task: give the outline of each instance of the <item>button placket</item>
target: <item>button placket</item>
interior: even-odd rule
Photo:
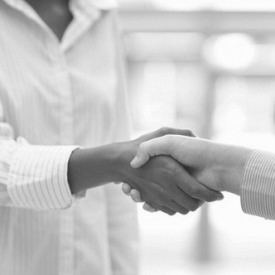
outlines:
[[[60,45],[57,41],[52,40],[50,52],[52,53],[52,63],[56,84],[55,89],[59,97],[60,105],[59,115],[60,123],[60,144],[65,145],[69,145],[74,144],[73,125],[73,97],[69,73],[68,66],[66,60],[65,53],[62,52]],[[58,275],[73,275],[74,273],[74,206],[69,207],[71,208],[65,210],[60,213],[59,237],[59,262]]]
[[[73,97],[70,77],[65,55],[62,51],[58,48],[54,57],[53,64],[57,83],[56,87],[57,91],[55,91],[59,94],[60,106],[60,143],[63,145],[70,145],[74,144],[73,125]]]

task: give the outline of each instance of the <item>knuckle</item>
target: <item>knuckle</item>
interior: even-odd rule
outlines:
[[[162,164],[163,172],[167,174],[167,175],[171,175],[171,176],[179,178],[181,174],[180,171],[181,173],[180,167],[176,162],[171,160],[172,159],[165,158],[164,160],[163,158]]]
[[[145,143],[141,143],[139,146],[139,151],[141,151],[141,152],[145,150],[146,146]]]
[[[140,156],[144,157],[148,154],[150,153],[148,149],[148,145],[147,142],[144,142],[140,144],[138,150],[137,155]]]
[[[185,189],[184,187],[186,193],[191,196],[192,196],[192,197],[197,195],[198,192],[197,187],[191,184],[187,184],[189,183],[183,185],[185,185]]]
[[[199,202],[195,202],[191,204],[189,209],[191,209],[189,210],[193,212],[196,211],[199,207],[200,206]]]
[[[175,168],[172,162],[170,162],[166,159],[163,159],[162,162],[163,167],[162,168],[163,173],[169,175],[173,173],[174,173]]]

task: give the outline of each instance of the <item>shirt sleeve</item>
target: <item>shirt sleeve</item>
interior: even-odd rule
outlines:
[[[268,219],[275,219],[275,154],[270,153],[256,150],[250,156],[248,160],[245,168],[243,177],[241,185],[241,204],[242,208],[245,213],[262,217]]]
[[[0,205],[34,209],[39,210],[60,209],[69,207],[73,202],[73,197],[70,190],[67,177],[68,162],[71,154],[78,147],[74,146],[43,146],[31,145],[23,138],[14,139],[12,127],[8,124],[2,121],[0,124]]]

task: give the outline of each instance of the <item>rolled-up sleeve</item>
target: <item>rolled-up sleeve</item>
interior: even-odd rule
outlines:
[[[7,191],[14,205],[18,207],[41,209],[50,209],[67,208],[72,204],[73,198],[68,184],[67,173],[68,162],[72,151],[77,147],[69,146],[39,146],[23,145],[13,151],[11,155],[7,160],[6,167],[9,168],[7,184]]]
[[[38,210],[43,210],[67,208],[73,203],[74,198],[71,193],[67,177],[68,162],[71,154],[78,146],[43,146],[31,145],[23,138],[13,139],[13,132],[11,126],[1,121],[0,126],[0,205],[10,206],[24,208],[30,208]]]
[[[241,185],[241,204],[242,208],[245,213],[262,217],[268,219],[275,219],[275,154],[255,150],[250,156],[246,164]]]

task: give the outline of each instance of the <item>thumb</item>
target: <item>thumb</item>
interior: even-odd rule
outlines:
[[[150,158],[159,155],[169,155],[169,152],[167,152],[167,136],[166,136],[154,139],[141,143],[137,151],[136,155],[130,164],[133,168],[138,168],[145,164]]]
[[[147,147],[145,143],[147,142],[140,144],[140,145],[137,151],[136,155],[132,161],[131,161],[130,165],[134,168],[138,168],[145,164],[150,158],[150,147]]]

